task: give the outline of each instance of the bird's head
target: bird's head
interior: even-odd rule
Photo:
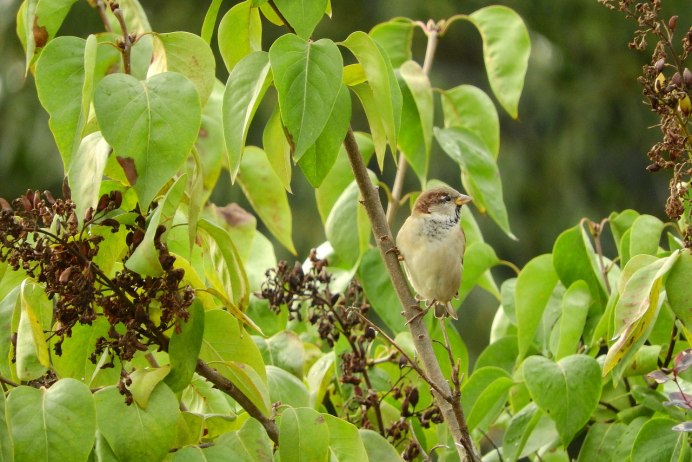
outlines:
[[[454,219],[458,220],[461,206],[473,200],[471,197],[460,193],[451,187],[443,186],[424,191],[418,198],[414,206],[414,214],[423,215],[431,215],[433,218]]]

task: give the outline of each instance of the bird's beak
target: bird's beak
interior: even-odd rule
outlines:
[[[461,206],[470,202],[474,199],[471,197],[467,195],[461,194],[455,200],[455,202],[457,206]]]

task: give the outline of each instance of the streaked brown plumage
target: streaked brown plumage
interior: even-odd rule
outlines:
[[[397,236],[396,243],[400,254],[403,258],[410,282],[420,298],[427,301],[428,307],[435,306],[436,316],[441,317],[445,313],[457,320],[457,316],[450,302],[457,294],[463,269],[462,261],[465,248],[465,236],[459,224],[461,207],[472,200],[469,196],[460,193],[452,188],[444,186],[424,191],[415,202],[413,211],[402,226]]]

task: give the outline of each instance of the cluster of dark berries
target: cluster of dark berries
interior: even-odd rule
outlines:
[[[690,190],[692,177],[692,72],[687,65],[688,58],[692,52],[692,27],[680,31],[679,16],[673,16],[667,19],[661,18],[662,0],[635,1],[631,0],[598,0],[608,7],[624,12],[627,17],[637,22],[637,29],[633,39],[629,44],[630,48],[645,52],[648,45],[647,38],[652,36],[656,41],[650,63],[643,67],[643,73],[638,79],[643,88],[643,92],[647,103],[658,116],[662,139],[651,147],[648,153],[650,163],[647,167],[648,171],[670,170],[672,174],[669,185],[670,194],[666,201],[665,212],[673,220],[688,217],[683,226],[685,246],[692,249],[692,194]],[[682,36],[678,42],[675,38],[678,31]]]
[[[60,355],[63,341],[71,335],[73,327],[78,324],[91,324],[99,316],[105,317],[111,325],[108,336],[97,339],[91,360],[95,363],[104,351],[109,351],[110,360],[104,367],[113,366],[113,359],[130,360],[137,351],[145,351],[151,344],[165,350],[168,342],[164,332],[181,320],[188,319],[188,308],[194,297],[193,289],[182,285],[184,270],[173,268],[174,258],[160,239],[165,227],[157,230],[155,244],[164,273],[159,277],[144,276],[125,268],[110,276],[100,268],[95,259],[108,232],[95,232],[105,228],[116,234],[122,228],[126,229],[124,262],[143,240],[146,218],[137,210],[127,214],[121,213],[122,197],[120,191],[113,191],[101,197],[96,208],[87,210],[81,224],[75,212],[75,205],[69,197],[69,188],[64,188],[65,199],[56,199],[48,192],[30,191],[10,203],[0,197],[0,261],[7,262],[13,270],[24,272],[43,286],[49,298],[54,300],[55,335],[60,339],[55,343],[55,353]],[[149,316],[150,306],[155,303],[162,314],[156,318]],[[130,216],[121,223],[117,217]],[[122,235],[114,235],[112,239],[123,239]]]

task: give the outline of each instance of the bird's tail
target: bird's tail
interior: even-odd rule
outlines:
[[[442,303],[437,303],[434,308],[435,310],[435,317],[440,318],[444,318],[448,316],[455,320],[459,319],[458,318],[457,314],[450,301],[444,304]]]

